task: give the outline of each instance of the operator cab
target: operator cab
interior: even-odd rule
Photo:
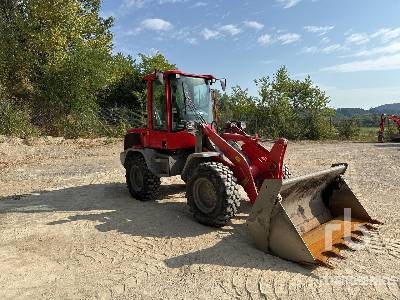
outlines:
[[[192,77],[179,74],[169,74],[169,80],[171,92],[171,102],[172,106],[171,115],[172,116],[171,129],[173,132],[185,130],[188,123],[195,122],[204,121],[210,125],[213,121],[213,103],[211,99],[211,80],[204,78]]]
[[[147,128],[129,130],[128,133],[140,135],[140,145],[138,136],[136,146],[149,148],[170,150],[195,148],[195,137],[187,131],[193,127],[195,123],[203,123],[212,124],[216,118],[216,109],[215,97],[212,97],[212,91],[211,87],[218,79],[211,75],[198,75],[185,73],[178,70],[172,70],[163,72],[155,72],[144,77],[147,82],[148,98],[147,113]],[[220,79],[222,89],[225,90],[226,83],[226,79]]]

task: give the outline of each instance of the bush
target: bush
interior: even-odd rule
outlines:
[[[59,119],[53,122],[52,127],[52,135],[58,136],[62,136],[66,138],[92,138],[97,136],[101,130],[101,125],[97,117],[92,115],[90,112],[76,112],[69,115],[64,118]]]
[[[341,120],[337,126],[338,133],[340,138],[343,139],[352,139],[360,135],[360,128],[356,119],[344,119],[346,120]]]
[[[30,116],[30,112],[28,108],[15,105],[8,101],[0,100],[0,134],[5,135],[18,137],[23,138],[30,136],[34,136],[39,135],[39,131],[36,127],[31,124]]]

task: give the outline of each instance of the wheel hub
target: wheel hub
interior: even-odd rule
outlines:
[[[205,214],[211,213],[215,208],[217,204],[218,200],[217,194],[214,187],[213,183],[207,178],[201,177],[196,180],[193,186],[193,195],[194,201],[196,205],[201,212]]]
[[[136,166],[132,166],[130,173],[130,179],[132,188],[136,191],[138,191],[142,190],[143,186],[143,173],[140,167]]]

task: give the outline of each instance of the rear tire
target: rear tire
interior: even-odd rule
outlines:
[[[129,159],[126,165],[126,180],[129,191],[132,197],[138,200],[143,201],[149,201],[155,199],[158,195],[160,188],[161,183],[160,178],[152,173],[148,168],[145,159],[141,155],[137,155]]]
[[[221,227],[227,224],[236,213],[240,205],[240,197],[237,183],[232,171],[227,167],[220,163],[212,162],[200,163],[193,173],[187,184],[187,189],[186,193],[188,204],[196,220],[200,223],[208,226],[217,227]]]

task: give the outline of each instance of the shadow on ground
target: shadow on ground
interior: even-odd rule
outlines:
[[[391,143],[393,142],[389,143],[375,144],[374,145],[375,147],[382,148],[400,148],[400,143]]]
[[[83,221],[93,221],[97,230],[101,232],[115,231],[135,236],[163,238],[168,237],[177,237],[182,238],[197,237],[216,232],[220,241],[208,248],[200,249],[201,245],[196,244],[192,247],[197,250],[164,260],[169,268],[178,268],[186,265],[201,264],[206,264],[261,269],[279,270],[310,275],[311,270],[257,250],[248,234],[242,219],[246,217],[243,213],[249,212],[250,206],[245,202],[241,209],[242,213],[232,224],[221,229],[208,228],[194,221],[187,207],[185,200],[185,184],[161,185],[161,200],[150,202],[141,202],[131,198],[128,193],[125,184],[114,183],[112,184],[98,184],[67,188],[60,190],[7,197],[0,198],[0,214],[11,213],[22,213],[31,214],[35,213],[72,212],[69,217],[45,223],[50,226],[62,226],[68,223]],[[156,240],[155,243],[163,243]],[[43,220],[48,216],[44,215]]]

